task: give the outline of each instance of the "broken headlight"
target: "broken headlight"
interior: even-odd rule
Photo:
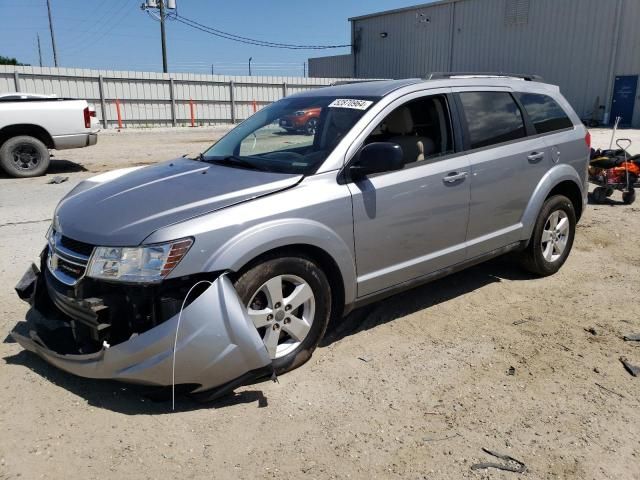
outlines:
[[[158,283],[173,270],[185,255],[193,243],[193,239],[182,239],[171,242],[140,247],[96,247],[91,257],[87,270],[86,276],[97,279],[137,283]]]

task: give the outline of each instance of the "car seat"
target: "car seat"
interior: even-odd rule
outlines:
[[[427,137],[417,136],[414,131],[414,124],[411,112],[408,107],[400,107],[392,112],[385,120],[386,127],[388,132],[393,135],[388,141],[400,145],[403,151],[405,164],[412,163],[418,161],[423,161],[427,156],[432,155],[435,151],[435,144],[433,140]]]

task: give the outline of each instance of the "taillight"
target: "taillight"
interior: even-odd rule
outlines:
[[[588,130],[585,136],[585,142],[588,148],[591,148],[591,135],[589,131]]]
[[[91,112],[89,108],[90,107],[85,107],[83,111],[84,118],[85,128],[91,128]]]

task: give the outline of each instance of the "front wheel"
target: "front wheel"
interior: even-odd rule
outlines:
[[[14,137],[7,140],[0,149],[0,166],[8,175],[19,178],[40,176],[46,172],[50,162],[50,157],[48,149],[44,143],[38,139],[30,136],[23,135]]]
[[[325,274],[313,261],[304,257],[283,257],[268,259],[251,267],[242,273],[235,283],[235,287],[264,343],[277,373],[281,374],[299,367],[308,360],[323,336],[329,321],[331,309],[331,290]]]
[[[306,135],[314,135],[316,131],[318,123],[318,119],[316,118],[312,118],[307,121],[307,122],[304,128],[304,131]]]
[[[574,206],[566,196],[556,195],[546,200],[540,212],[527,248],[522,254],[522,264],[528,271],[541,276],[548,276],[557,272],[565,262],[571,250],[575,236],[576,218]]]

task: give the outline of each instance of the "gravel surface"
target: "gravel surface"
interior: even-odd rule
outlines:
[[[640,342],[623,342],[623,335],[640,332],[640,309],[637,292],[640,281],[640,205],[623,206],[617,192],[611,205],[590,206],[579,225],[573,251],[561,272],[547,279],[530,278],[505,257],[399,295],[356,312],[329,330],[327,338],[305,366],[279,378],[279,383],[267,382],[238,389],[235,395],[210,406],[179,399],[177,413],[170,412],[170,402],[154,402],[144,396],[145,388],[73,377],[54,368],[7,340],[0,344],[0,479],[75,478],[227,478],[500,479],[640,479],[640,428],[638,424],[640,381],[625,371],[618,357],[640,366]],[[6,334],[28,310],[11,289],[41,248],[55,202],[79,181],[97,171],[152,162],[202,150],[225,131],[222,127],[103,134],[96,147],[56,153],[59,160],[48,177],[23,180],[0,178],[0,329]],[[471,464],[502,461],[483,452],[482,447],[521,460],[528,469],[522,474],[489,469],[471,470]],[[594,144],[607,147],[610,131],[593,130]],[[69,176],[69,181],[55,186],[45,183],[54,175]]]

